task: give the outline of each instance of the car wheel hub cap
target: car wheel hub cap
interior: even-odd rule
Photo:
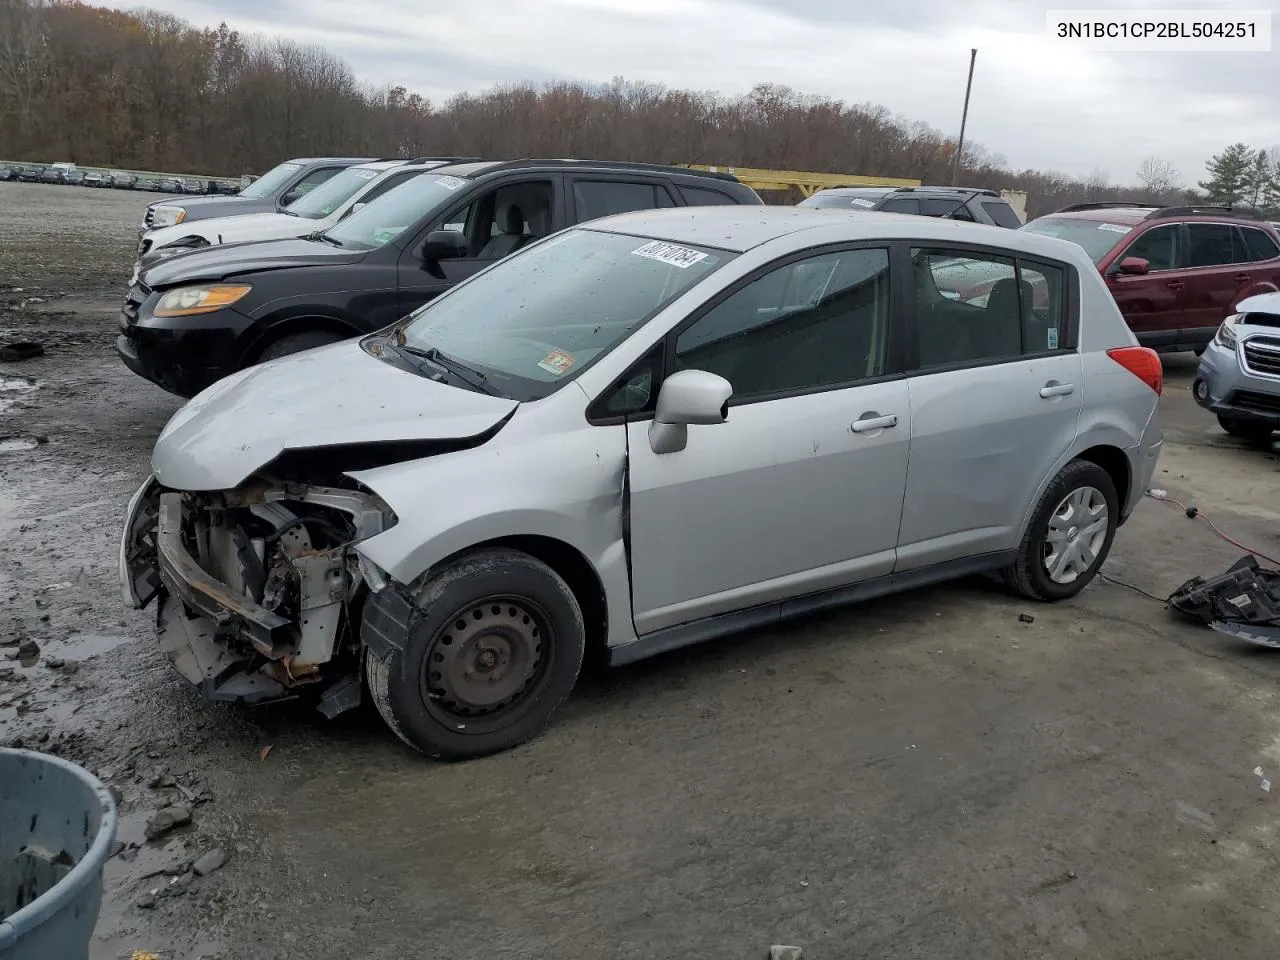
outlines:
[[[1044,540],[1043,561],[1048,576],[1054,583],[1069,584],[1086,574],[1093,568],[1105,544],[1109,525],[1109,515],[1106,499],[1100,491],[1093,487],[1081,487],[1071,492],[1060,502],[1051,515]]]
[[[467,716],[485,715],[501,709],[519,697],[537,675],[543,656],[543,637],[540,627],[528,609],[517,601],[496,599],[486,601],[458,612],[451,623],[441,630],[428,656],[424,686],[428,698],[451,713]]]

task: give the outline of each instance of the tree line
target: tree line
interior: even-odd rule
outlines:
[[[201,30],[176,17],[153,11],[124,12],[71,0],[0,0],[0,158],[234,177],[263,171],[288,157],[315,155],[393,156],[466,155],[500,158],[551,156],[715,164],[919,179],[926,184],[949,184],[957,142],[931,126],[897,116],[882,106],[809,96],[765,82],[741,96],[673,89],[645,82],[519,84],[460,94],[435,104],[402,86],[376,87],[360,82],[348,64],[320,46],[241,34],[227,25]],[[1137,185],[1113,185],[1101,171],[1084,178],[1015,168],[980,145],[965,143],[958,180],[965,186],[1025,190],[1030,217],[1085,200],[1133,199],[1176,203],[1186,199],[1172,168],[1156,159],[1144,163]]]

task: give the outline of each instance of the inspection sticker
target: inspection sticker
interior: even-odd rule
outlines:
[[[874,206],[874,202],[864,198],[855,198],[850,202],[855,206],[869,208]]]
[[[695,264],[707,258],[708,254],[689,248],[670,243],[659,241],[652,241],[633,251],[635,255],[665,263],[683,269]]]
[[[370,180],[377,176],[379,171],[367,169],[360,169],[354,171],[357,177],[362,180]]]
[[[1123,233],[1127,233],[1131,231],[1132,227],[1108,223],[1098,223],[1098,229],[1112,232]]]
[[[557,349],[548,354],[544,359],[538,362],[537,366],[556,376],[560,376],[568,370],[576,361],[575,357],[566,351]]]
[[[457,189],[465,185],[466,181],[457,177],[449,176],[442,176],[437,179],[438,184],[452,191]]]
[[[1047,350],[1054,350],[1058,349],[1058,331],[1056,327],[1047,329]]]

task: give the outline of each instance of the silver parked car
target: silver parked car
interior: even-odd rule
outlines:
[[[1238,304],[1236,313],[1226,318],[1202,355],[1193,388],[1193,396],[1200,405],[1217,415],[1220,424],[1227,433],[1255,442],[1265,441],[1280,427],[1280,293],[1265,293],[1245,299]]]
[[[125,597],[134,607],[157,601],[160,647],[212,699],[266,700],[315,690],[327,715],[358,704],[364,676],[380,714],[404,740],[429,755],[459,758],[499,751],[534,736],[573,687],[588,648],[617,665],[721,634],[961,575],[998,570],[1019,593],[1046,602],[1073,597],[1092,579],[1151,477],[1161,447],[1159,358],[1136,344],[1093,264],[1076,244],[999,228],[885,213],[846,218],[818,210],[719,207],[627,213],[557,233],[494,265],[382,332],[246,369],[201,392],[174,416],[156,443],[152,477],[130,503],[119,559]]]

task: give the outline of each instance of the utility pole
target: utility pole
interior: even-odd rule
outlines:
[[[962,154],[973,75],[977,52],[977,48],[972,48],[965,94],[960,132],[952,167],[951,185],[956,187],[959,167]]]

